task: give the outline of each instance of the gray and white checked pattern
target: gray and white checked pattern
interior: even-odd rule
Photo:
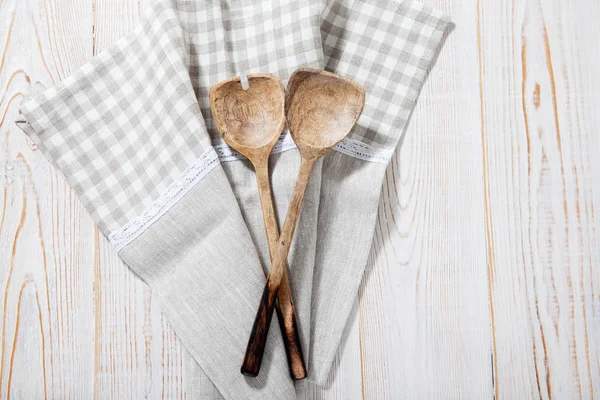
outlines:
[[[206,126],[215,144],[222,143],[212,121],[208,99],[209,88],[221,80],[246,72],[269,71],[278,74],[284,81],[300,66],[322,66],[319,15],[322,8],[320,0],[278,1],[236,1],[158,0],[148,11],[135,31],[111,46],[67,79],[21,105],[23,117],[18,123],[57,167],[80,197],[103,233],[108,236],[151,208],[170,185],[179,179],[187,167],[198,159],[210,146]]]
[[[167,212],[177,202],[220,163],[232,162],[245,159],[246,158],[225,143],[209,148],[204,154],[183,171],[179,179],[172,183],[159,198],[155,199],[149,207],[142,213],[117,230],[113,231],[108,235],[108,239],[118,252],[130,243],[159,218]],[[283,134],[273,148],[271,154],[275,154],[295,149],[295,145],[290,134]]]
[[[199,134],[205,130],[203,121],[187,70],[189,48],[185,42],[177,17],[169,2],[161,1],[148,11],[140,25],[130,34],[93,59],[70,77],[21,105],[23,118],[16,123],[32,138],[48,159],[55,164],[78,194],[105,236],[122,226],[144,211],[173,182],[179,179],[183,171],[210,147],[208,136]]]
[[[214,127],[208,102],[208,89],[218,81],[247,72],[267,71],[277,73],[285,82],[298,66],[323,66],[323,54],[327,54],[326,69],[351,77],[364,85],[367,95],[365,109],[350,138],[378,147],[393,148],[413,106],[439,40],[434,34],[448,21],[441,13],[418,2],[399,2],[379,0],[372,2],[330,2],[324,9],[320,0],[276,1],[269,2],[250,0],[237,2],[182,0],[160,0],[152,6],[136,30],[102,53],[67,79],[23,104],[21,110],[26,121],[20,125],[56,165],[79,195],[103,233],[109,235],[146,211],[183,172],[207,150],[210,144],[203,132],[208,132],[214,144],[222,143]],[[403,15],[400,24],[393,19]]]
[[[193,187],[201,179],[213,170],[218,164],[247,159],[224,142],[209,148],[204,154],[183,171],[179,179],[172,183],[159,198],[155,199],[145,211],[118,229],[109,233],[108,238],[115,248],[117,252],[130,243],[154,222],[163,215]],[[333,148],[336,151],[361,160],[387,165],[394,152],[393,148],[377,148],[349,138],[345,138]],[[290,134],[287,132],[282,135],[271,151],[272,155],[297,148]]]
[[[290,75],[298,68],[304,66],[311,66],[319,68],[323,65],[320,32],[320,14],[323,8],[322,0],[273,0],[269,1],[253,0],[205,1],[189,0],[178,0],[177,5],[182,26],[189,35],[191,46],[189,69],[191,77],[205,122],[214,144],[222,142],[213,122],[209,102],[209,88],[222,80],[246,73],[269,71],[278,75],[285,85]]]
[[[111,232],[107,237],[117,252],[129,244],[153,223],[166,213],[202,179],[214,169],[218,166],[221,159],[215,148],[210,147],[205,153],[182,172],[181,176],[170,185],[158,199],[154,200],[150,206],[141,214],[131,220],[119,229]]]
[[[441,38],[449,20],[448,16],[433,8],[417,1],[369,0],[358,0],[352,1],[335,0],[329,1],[322,15],[321,32],[325,62],[325,69],[352,78],[364,87],[366,94],[366,104],[357,125],[351,133],[350,138],[378,147],[395,148],[419,93],[440,43]]]

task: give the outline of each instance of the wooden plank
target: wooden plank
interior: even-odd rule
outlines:
[[[597,217],[594,211],[597,200],[591,190],[593,182],[598,182],[598,170],[592,170],[593,155],[598,156],[597,121],[583,114],[583,103],[598,105],[598,92],[586,91],[585,81],[597,67],[598,56],[596,51],[580,52],[569,49],[593,37],[598,38],[598,27],[588,13],[599,10],[597,1],[568,8],[568,2],[534,0],[525,3],[489,2],[479,4],[479,38],[482,123],[489,262],[494,334],[496,396],[506,398],[590,398],[599,391],[598,356],[598,258]],[[590,34],[567,38],[564,31]]]
[[[578,386],[578,393],[583,398],[592,398],[600,396],[600,296],[600,257],[599,238],[600,216],[594,211],[600,208],[600,193],[597,189],[600,178],[600,169],[596,161],[600,153],[600,119],[597,110],[600,103],[600,83],[597,78],[600,55],[597,50],[597,42],[600,37],[600,27],[591,16],[600,14],[600,4],[596,1],[582,1],[579,8],[569,7],[569,3],[558,1],[543,1],[542,6],[553,18],[548,18],[547,27],[561,40],[550,40],[551,50],[559,62],[556,75],[562,78],[557,94],[561,131],[570,133],[563,149],[564,157],[572,172],[567,177],[567,183],[570,187],[569,200],[570,210],[569,227],[578,234],[569,236],[567,247],[570,254],[568,259],[575,259],[568,272],[571,276],[573,287],[573,297],[569,299],[569,306],[574,308],[569,322],[572,332],[568,346],[571,359],[570,365],[574,373],[573,380]]]
[[[133,398],[143,393],[145,397],[185,397],[182,384],[181,348],[146,286],[123,265],[108,242],[98,232],[76,197],[63,180],[12,122],[18,113],[18,106],[24,95],[42,90],[63,78],[134,26],[137,19],[137,3],[132,0],[130,18],[122,20],[124,2],[71,5],[65,2],[41,4],[32,15],[27,13],[28,4],[3,3],[1,16],[9,29],[1,34],[5,41],[2,62],[2,121],[0,129],[3,137],[2,161],[12,161],[15,166],[9,177],[3,180],[3,208],[0,235],[2,246],[0,265],[9,267],[0,269],[0,282],[3,288],[2,359],[0,370],[0,392],[26,398],[52,397],[59,398],[70,397]],[[35,320],[39,329],[30,328]]]
[[[83,63],[90,56],[91,40],[91,9],[81,4],[59,4],[54,2],[32,3],[6,0],[0,3],[0,108],[2,215],[0,219],[0,297],[2,302],[0,320],[0,398],[82,397],[91,392],[92,364],[81,361],[92,359],[93,307],[92,298],[93,270],[84,268],[93,264],[92,244],[93,230],[91,220],[61,178],[26,137],[12,122],[18,114],[18,107],[24,96],[50,86]]]

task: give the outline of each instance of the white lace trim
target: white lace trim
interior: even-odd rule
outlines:
[[[177,181],[172,183],[165,191],[163,195],[156,200],[140,215],[126,224],[118,230],[110,233],[108,238],[118,252],[127,245],[164,214],[186,194],[205,176],[219,164],[219,158],[215,149],[211,147],[203,153],[197,161],[192,164],[182,173],[181,178]]]
[[[218,155],[220,162],[229,162],[244,159],[246,158],[226,144],[215,145],[214,147]],[[285,133],[279,139],[274,146],[272,150],[271,154],[279,153],[297,148],[289,134]]]
[[[333,148],[334,150],[349,156],[366,161],[387,164],[393,155],[395,150],[388,148],[380,148],[374,147],[357,140],[345,138]],[[226,143],[215,146],[220,162],[228,162],[245,159],[245,157],[230,147]],[[272,154],[278,153],[297,148],[290,134],[285,132],[280,138],[272,150]]]
[[[140,215],[116,231],[110,233],[108,238],[118,252],[126,246],[163,215],[186,194],[205,176],[221,163],[245,159],[241,154],[234,150],[226,144],[222,144],[210,148],[201,155],[199,159],[188,167],[182,174],[181,178],[169,186],[161,197],[157,199]],[[394,153],[394,149],[376,148],[356,140],[346,138],[336,145],[334,150],[352,157],[371,162],[387,164]],[[296,148],[291,136],[287,133],[282,135],[273,148],[272,153],[279,153]]]
[[[395,150],[390,148],[380,148],[374,147],[357,140],[346,138],[335,146],[334,150],[352,157],[371,162],[386,164],[388,164]]]

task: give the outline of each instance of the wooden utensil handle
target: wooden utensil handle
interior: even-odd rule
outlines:
[[[287,279],[281,283],[278,293],[278,302],[277,313],[281,331],[285,346],[288,363],[290,370],[290,374],[293,380],[298,380],[305,379],[307,375],[299,333],[294,305],[291,296],[291,290],[289,286],[289,282]]]
[[[264,351],[275,305],[275,301],[277,290],[268,279],[264,289],[248,342],[241,369],[241,373],[247,376],[256,377],[260,370]],[[278,318],[284,342],[291,377],[295,380],[305,379],[307,375],[295,313],[293,302],[280,302],[280,306],[276,308],[278,312]],[[280,293],[284,285],[281,285],[279,292]],[[283,297],[281,293],[280,298]]]
[[[302,157],[301,164],[296,183],[288,208],[286,216],[276,249],[276,253],[271,268],[269,276],[270,276],[273,287],[278,288],[286,272],[285,267],[298,219],[300,214],[305,193],[314,164],[317,158],[306,158]]]
[[[316,159],[306,159],[302,158],[301,165],[296,184],[290,203],[280,238],[279,238],[271,268],[251,333],[242,367],[242,373],[251,376],[256,376],[260,367],[273,311],[275,294],[279,291],[281,283],[287,276],[286,262],[294,232],[313,165]],[[244,373],[249,370],[250,374]],[[296,336],[297,332],[292,334]],[[285,337],[288,337],[286,332]],[[250,375],[255,372],[255,375]]]
[[[276,295],[276,290],[269,290],[269,280],[265,287],[255,319],[241,368],[241,373],[247,376],[256,377],[260,371],[264,350],[273,314]]]
[[[291,377],[295,380],[303,379],[307,376],[305,367],[297,323],[295,309],[293,302],[286,265],[284,265],[282,281],[277,293],[278,301],[277,313],[281,331],[284,342]],[[271,261],[273,261],[278,243],[279,235],[279,231],[272,200],[268,163],[268,159],[258,160],[254,163],[262,208],[264,221],[268,242]]]

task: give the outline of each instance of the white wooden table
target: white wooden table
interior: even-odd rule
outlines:
[[[427,83],[399,151],[387,172],[370,260],[351,321],[326,388],[307,387],[305,398],[338,399],[460,398],[464,399],[591,398],[600,396],[600,1],[555,0],[424,0],[451,14],[455,25]],[[182,350],[150,291],[123,264],[64,181],[13,123],[24,96],[60,81],[95,54],[133,28],[144,3],[137,0],[0,0],[0,398],[185,398],[186,388],[182,372]]]

